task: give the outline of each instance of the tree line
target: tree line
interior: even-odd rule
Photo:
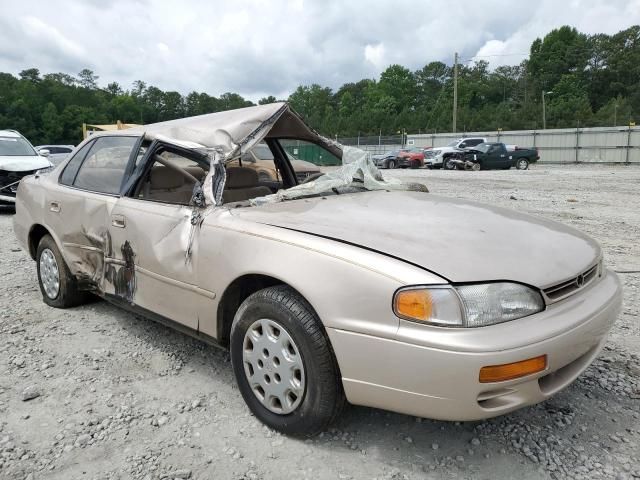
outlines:
[[[542,129],[542,95],[546,100],[546,126],[552,128],[627,125],[640,115],[640,26],[636,25],[612,35],[602,34],[587,35],[567,26],[556,29],[532,43],[528,59],[515,66],[500,66],[492,70],[484,59],[462,60],[459,65],[458,88],[458,131]],[[149,123],[255,105],[240,95],[228,92],[217,96],[196,92],[183,95],[176,91],[164,91],[139,79],[127,91],[115,81],[103,88],[98,85],[99,76],[86,68],[75,77],[65,73],[42,74],[37,68],[28,68],[16,76],[0,72],[0,129],[9,128],[18,130],[35,144],[48,143],[77,144],[81,139],[81,123]],[[336,90],[316,84],[299,86],[286,100],[316,129],[326,136],[387,135],[403,131],[418,133],[451,131],[453,96],[453,66],[436,60],[415,71],[399,65],[391,65],[376,79],[364,79],[354,83],[346,83]],[[260,99],[259,104],[274,103],[277,98],[271,96]]]

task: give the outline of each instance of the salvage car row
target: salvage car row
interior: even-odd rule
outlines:
[[[514,167],[521,170],[527,170],[530,164],[536,162],[540,157],[536,148],[529,149],[497,142],[488,142],[486,138],[460,138],[443,147],[433,148],[403,148],[391,151],[378,155],[373,155],[373,162],[380,168],[390,169],[399,168],[420,168],[425,167],[431,169],[441,168],[451,170],[474,170],[508,169]]]

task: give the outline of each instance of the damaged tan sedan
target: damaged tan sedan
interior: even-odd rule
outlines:
[[[345,401],[434,419],[469,420],[497,416],[547,399],[571,383],[597,356],[621,307],[621,288],[616,275],[604,267],[601,249],[591,238],[563,225],[500,208],[432,195],[422,186],[384,178],[363,152],[333,143],[314,132],[284,103],[206,115],[92,136],[52,172],[23,179],[17,192],[15,234],[36,262],[42,297],[49,306],[64,308],[80,304],[89,291],[120,306],[168,324],[197,337],[229,348],[238,386],[252,413],[270,427],[292,434],[311,434],[325,428],[339,413]],[[291,139],[316,145],[342,160],[343,166],[300,185],[281,142]],[[259,144],[266,144],[272,152],[280,181],[261,182],[255,170],[242,165],[241,156]]]

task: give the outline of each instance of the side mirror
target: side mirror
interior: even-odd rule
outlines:
[[[41,149],[37,152],[40,156],[47,157],[50,155],[50,151],[47,149]]]

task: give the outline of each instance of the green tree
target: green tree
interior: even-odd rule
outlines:
[[[43,143],[55,143],[62,135],[63,131],[63,127],[60,120],[56,106],[52,103],[48,103],[45,107],[42,113],[42,135]]]
[[[260,99],[258,103],[259,105],[263,105],[267,104],[276,103],[277,101],[276,97],[272,95],[269,96],[265,97],[264,97]]]
[[[40,76],[40,72],[39,69],[35,68],[29,68],[31,69],[22,70],[19,74],[20,79],[29,81],[35,83],[40,81],[41,80]]]
[[[92,89],[97,89],[97,81],[99,78],[92,70],[85,68],[79,72],[78,77],[79,83],[83,88]]]

